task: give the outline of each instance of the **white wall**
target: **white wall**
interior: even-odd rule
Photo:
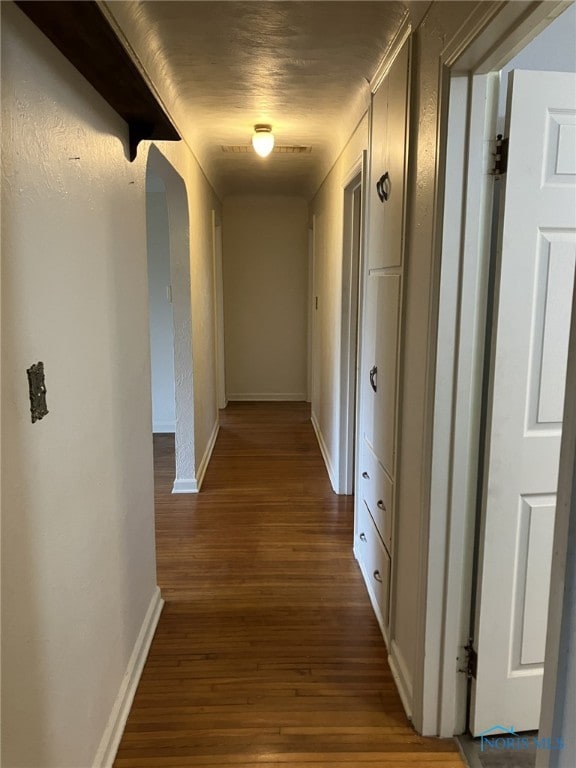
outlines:
[[[226,389],[228,400],[306,400],[307,384],[308,215],[307,204],[303,198],[278,196],[234,196],[225,199],[223,209],[223,265]]]
[[[315,346],[312,364],[312,420],[318,436],[333,488],[338,488],[338,470],[339,466],[341,394],[340,389],[340,349],[342,314],[342,274],[344,215],[344,186],[353,168],[360,159],[368,144],[368,116],[365,115],[332,169],[311,202],[310,211],[314,218],[314,295],[318,296],[318,308],[313,310],[312,323],[315,329]]]
[[[145,199],[146,144],[141,144],[134,164],[127,160],[127,126],[15,6],[2,2],[2,587],[2,764],[8,767],[77,768],[93,765],[107,734],[131,659],[150,607],[158,604],[155,569]],[[186,181],[190,207],[193,328],[195,351],[195,442],[201,458],[217,426],[213,332],[212,210],[220,205],[186,146],[167,143],[163,150]],[[41,359],[46,366],[49,415],[31,424],[25,369]]]
[[[166,191],[161,180],[152,174],[149,169],[147,175],[146,212],[148,260],[148,284],[152,395],[153,432],[174,432],[176,419],[174,367],[174,330],[171,300],[167,292],[171,284],[170,265],[170,239]]]
[[[126,159],[127,127],[17,8],[2,3],[2,162],[3,418],[3,503],[2,653],[3,671],[2,763],[7,766],[75,767],[91,765],[156,586],[155,570],[146,271],[143,161],[131,165]],[[40,359],[45,363],[49,416],[31,424],[25,369]]]

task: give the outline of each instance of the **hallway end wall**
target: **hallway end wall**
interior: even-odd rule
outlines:
[[[313,295],[318,297],[317,308],[312,308],[313,345],[312,364],[312,421],[316,430],[333,489],[339,488],[340,444],[340,384],[342,304],[342,279],[344,216],[344,187],[353,168],[362,157],[362,152],[368,148],[368,115],[366,113],[310,204],[310,217],[314,216],[314,260]]]
[[[306,401],[307,353],[308,214],[306,201],[303,197],[285,196],[246,196],[226,197],[223,207],[223,267],[226,390],[228,400],[257,400]]]

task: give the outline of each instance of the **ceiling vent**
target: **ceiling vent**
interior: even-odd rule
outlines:
[[[311,153],[311,147],[299,146],[275,146],[272,151],[272,154],[307,154]],[[223,152],[228,153],[240,154],[253,153],[254,151],[251,145],[222,145],[221,149]]]

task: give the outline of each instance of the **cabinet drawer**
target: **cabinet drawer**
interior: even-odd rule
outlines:
[[[364,502],[360,501],[358,505],[358,514],[356,540],[356,552],[368,591],[371,597],[376,614],[386,628],[388,624],[390,569],[390,558],[379,536],[375,526]]]
[[[360,494],[369,510],[375,524],[387,549],[391,552],[392,528],[393,491],[393,484],[369,447],[364,443],[361,456],[360,477]]]

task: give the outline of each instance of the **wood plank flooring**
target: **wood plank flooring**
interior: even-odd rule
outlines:
[[[353,499],[333,495],[310,421],[308,405],[301,403],[232,403],[221,414],[221,429],[200,495],[171,495],[174,459],[172,436],[155,436],[156,498],[158,578],[166,602],[115,762],[115,768],[233,768],[352,768],[357,765],[384,768],[460,768],[463,764],[454,741],[421,738],[408,724],[387,663],[384,644],[352,553]]]

